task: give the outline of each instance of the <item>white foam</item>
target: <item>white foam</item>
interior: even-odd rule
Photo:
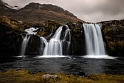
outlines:
[[[57,55],[45,55],[43,56],[38,56],[35,58],[60,58],[67,57],[69,56]]]
[[[19,55],[21,56],[16,56],[14,57],[21,58],[25,58],[27,56],[23,55]]]
[[[29,34],[34,34],[34,35],[38,33],[34,31],[38,30],[38,28],[34,28],[32,27],[28,29],[25,29],[25,31]]]
[[[114,57],[106,55],[84,55],[86,56],[81,56],[85,58],[89,58],[100,59],[114,59],[118,57]]]

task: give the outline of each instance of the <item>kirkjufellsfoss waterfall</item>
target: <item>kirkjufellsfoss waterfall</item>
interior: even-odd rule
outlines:
[[[86,45],[87,55],[83,57],[88,58],[107,58],[112,59],[110,58],[114,59],[113,58],[108,56],[109,55],[106,55],[104,44],[101,31],[102,25],[103,24],[83,24],[83,26],[85,37]]]

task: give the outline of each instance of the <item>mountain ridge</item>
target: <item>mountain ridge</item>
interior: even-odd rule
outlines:
[[[45,21],[49,20],[53,20],[61,24],[65,24],[69,22],[78,22],[76,21],[84,22],[84,21],[78,18],[74,15],[68,11],[58,6],[50,4],[45,4],[35,3],[33,2],[28,4],[24,7],[19,9],[18,10],[14,9],[6,3],[5,3],[1,0],[0,1],[0,11],[1,9],[0,15],[4,15],[15,19],[18,20],[22,20],[20,21],[27,22],[33,24],[44,24],[45,22]],[[17,5],[16,7],[18,7]]]

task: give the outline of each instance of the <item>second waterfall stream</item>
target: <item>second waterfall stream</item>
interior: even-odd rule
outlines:
[[[47,40],[45,40],[42,36],[41,39],[43,42],[44,40],[45,46],[43,53],[43,56],[54,55],[61,55],[59,56],[64,55],[64,51],[68,51],[70,46],[71,40],[71,36],[69,27],[66,25],[65,24],[66,29],[62,38],[62,34],[63,26],[60,26],[56,31],[52,38],[47,42]]]

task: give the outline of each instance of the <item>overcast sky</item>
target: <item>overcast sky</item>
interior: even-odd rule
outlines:
[[[51,4],[59,6],[72,13],[79,18],[87,22],[96,22],[110,20],[117,20],[124,19],[124,0],[2,0],[7,3],[8,3],[8,4],[13,6],[15,5],[23,7],[29,3],[32,2],[37,2],[43,4]]]

